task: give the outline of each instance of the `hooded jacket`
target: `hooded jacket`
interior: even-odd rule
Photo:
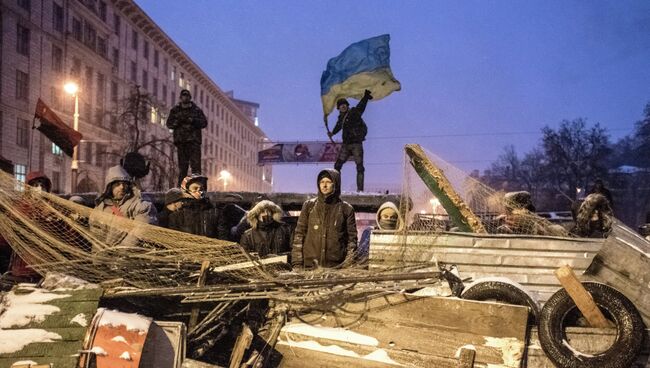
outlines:
[[[399,210],[396,205],[392,202],[388,201],[389,202],[386,202],[381,205],[376,213],[376,218],[377,228],[380,230],[401,230],[402,226],[402,220],[400,215]],[[394,210],[397,214],[398,216],[396,225],[395,229],[389,229],[383,228],[380,219],[381,212],[386,208],[390,208]]]
[[[313,267],[317,264],[324,267],[333,267],[341,264],[349,253],[353,253],[357,245],[357,233],[354,209],[349,203],[340,200],[340,175],[337,170],[327,169],[320,172],[317,179],[318,196],[304,202],[296,227],[292,247],[292,264],[296,266]],[[327,196],[320,192],[318,182],[325,176],[330,178],[334,184],[334,192]]]
[[[202,142],[202,134],[201,130],[207,126],[207,119],[203,112],[195,103],[190,101],[190,107],[183,107],[180,102],[172,108],[166,123],[166,127],[173,130],[173,141],[175,145],[180,145],[186,143],[194,143],[200,145]]]
[[[332,131],[332,135],[336,134],[342,129],[342,142],[345,144],[349,144],[362,143],[365,139],[367,132],[367,127],[361,116],[364,112],[368,101],[368,97],[364,96],[357,105],[356,107],[349,108],[347,112],[339,114],[336,124]]]
[[[123,231],[124,227],[124,223],[114,220],[110,215],[121,217],[145,224],[157,224],[157,212],[155,207],[151,202],[145,201],[141,198],[140,192],[137,188],[133,187],[119,202],[115,203],[112,198],[111,184],[117,181],[124,181],[132,183],[130,176],[120,165],[109,168],[106,177],[106,187],[104,193],[97,199],[95,207],[90,215],[89,222],[91,231],[101,240],[107,245],[112,246],[120,245],[129,246],[133,246],[137,245],[138,235],[144,229],[136,224],[128,231]]]
[[[273,202],[267,200],[263,200],[256,205],[246,214],[246,218],[251,228],[245,231],[240,240],[240,245],[250,252],[257,252],[261,258],[271,254],[283,254],[291,252],[291,231],[283,224],[282,219],[283,213],[281,208]],[[259,223],[259,215],[263,212],[267,210],[271,212],[273,221],[269,224]]]

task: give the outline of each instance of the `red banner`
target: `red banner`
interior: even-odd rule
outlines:
[[[36,106],[35,117],[41,123],[37,128],[55,144],[61,148],[61,150],[69,156],[72,156],[74,147],[79,144],[80,141],[83,135],[67,125],[39,98]]]

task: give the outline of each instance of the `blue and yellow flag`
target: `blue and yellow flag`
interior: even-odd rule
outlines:
[[[321,96],[325,117],[334,109],[337,99],[351,97],[357,99],[361,99],[366,89],[371,90],[374,100],[382,99],[394,91],[399,91],[401,87],[400,83],[394,77],[390,68],[390,50],[389,46],[390,36],[386,34],[357,42],[349,46],[339,55],[329,60],[326,68],[321,77]]]

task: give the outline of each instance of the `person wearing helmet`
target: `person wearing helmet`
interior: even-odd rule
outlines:
[[[124,232],[124,226],[131,228],[128,224],[114,218],[124,218],[147,224],[157,224],[157,212],[155,206],[150,202],[143,200],[139,191],[134,185],[131,178],[121,165],[109,168],[106,177],[106,184],[105,191],[97,198],[95,207],[91,213],[89,221],[91,231],[108,246],[123,245],[132,246],[137,244],[137,233],[139,228],[134,224],[132,230]]]
[[[354,208],[348,203],[340,199],[340,175],[337,170],[327,169],[320,172],[317,178],[318,196],[304,202],[294,233],[294,238],[292,243],[291,262],[294,268],[336,267],[349,266],[353,260],[357,244],[357,232]]]
[[[328,134],[330,138],[342,130],[342,146],[335,163],[334,168],[340,172],[344,163],[345,163],[351,155],[355,161],[357,172],[356,182],[357,186],[357,191],[362,192],[364,188],[364,174],[365,170],[363,162],[363,145],[367,132],[367,127],[361,116],[364,112],[368,101],[372,99],[371,91],[365,90],[364,95],[356,107],[350,108],[347,100],[342,98],[337,101],[337,108],[340,112],[336,124],[331,133]]]
[[[201,154],[202,134],[201,130],[207,127],[207,120],[205,115],[201,109],[191,100],[192,96],[189,90],[183,89],[180,93],[180,102],[171,109],[166,124],[167,128],[173,130],[173,142],[177,149],[179,172],[178,185],[180,186],[190,167],[193,174],[201,174]]]
[[[184,178],[181,183],[181,190],[186,201],[181,208],[169,214],[169,228],[187,233],[226,240],[228,239],[228,233],[220,211],[210,201],[206,196],[207,183],[208,177],[196,174]]]

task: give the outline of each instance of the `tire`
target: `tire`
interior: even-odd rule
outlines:
[[[564,288],[559,290],[545,304],[540,315],[538,333],[541,346],[547,356],[556,366],[564,368],[629,368],[635,360],[643,345],[645,327],[639,313],[630,300],[617,290],[604,284],[593,282],[582,282],[583,285],[603,312],[616,325],[617,335],[615,342],[605,351],[595,354],[584,355],[572,348],[566,344],[565,322],[568,316],[578,312],[575,304]]]
[[[538,318],[539,312],[539,307],[536,301],[519,285],[505,281],[501,281],[487,278],[485,279],[479,279],[464,289],[461,295],[463,299],[482,301],[489,300],[495,300],[502,303],[525,306],[529,307],[530,312],[529,317],[529,324],[535,324]]]

